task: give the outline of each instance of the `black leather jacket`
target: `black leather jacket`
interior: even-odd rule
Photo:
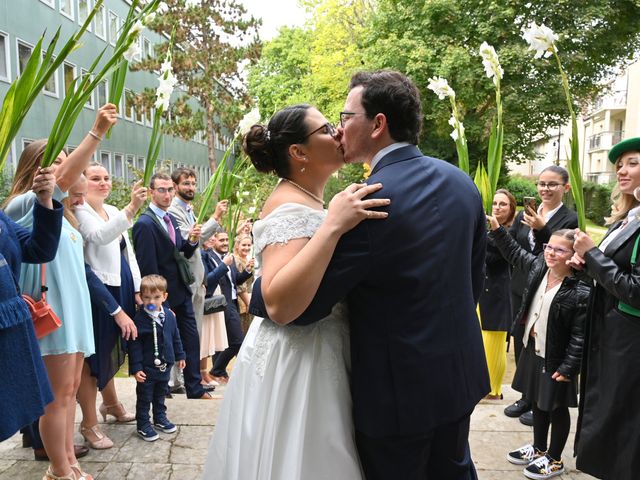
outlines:
[[[564,279],[550,306],[548,318],[546,338],[545,370],[549,372],[558,372],[566,377],[571,378],[579,372],[582,355],[584,336],[584,326],[591,287],[574,276]],[[514,320],[514,325],[525,318],[535,293],[548,269],[544,260],[544,254],[535,255],[523,249],[507,232],[504,228],[500,228],[490,233],[496,245],[507,261],[523,271],[527,271],[528,275],[521,306]]]

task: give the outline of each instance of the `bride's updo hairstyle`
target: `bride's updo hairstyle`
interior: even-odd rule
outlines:
[[[258,124],[253,126],[243,138],[243,149],[250,159],[257,170],[264,173],[274,172],[280,177],[284,178],[288,176],[290,168],[288,149],[292,144],[305,142],[305,137],[308,128],[305,122],[307,112],[311,106],[307,104],[300,104],[287,107],[279,111],[272,117],[267,126]]]

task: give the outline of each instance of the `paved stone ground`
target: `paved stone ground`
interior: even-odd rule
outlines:
[[[145,442],[135,435],[135,424],[120,424],[108,423],[102,427],[116,445],[110,450],[92,450],[82,461],[83,468],[97,479],[156,480],[183,480],[200,479],[209,441],[224,391],[224,387],[217,387],[215,401],[188,400],[182,395],[176,395],[167,401],[169,419],[180,427],[175,434],[159,434],[161,439],[152,443]],[[518,398],[518,394],[505,386],[504,400],[495,402],[481,401],[472,416],[470,441],[472,454],[481,480],[520,480],[526,478],[521,474],[522,469],[507,462],[505,456],[507,451],[532,441],[532,429],[520,424],[518,420],[508,418],[502,414],[503,408]],[[46,462],[34,462],[31,449],[21,448],[21,437],[17,435],[0,444],[0,480],[40,480],[46,468]],[[575,426],[576,409],[572,409],[572,429],[564,457],[566,472],[561,478],[565,480],[585,480],[594,478],[575,470],[574,460],[571,456]],[[116,384],[121,400],[130,411],[135,408],[135,383],[133,379],[116,378]],[[82,438],[76,433],[78,443]],[[506,378],[511,378],[508,370]],[[79,408],[76,418],[80,418]]]

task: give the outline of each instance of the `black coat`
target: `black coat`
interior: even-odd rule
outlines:
[[[486,269],[485,274],[484,289],[480,298],[479,306],[482,329],[486,331],[492,331],[509,332],[512,324],[512,318],[510,284],[511,280],[510,269],[510,265],[502,256],[491,238],[487,239],[487,252],[485,260]]]
[[[542,245],[548,242],[552,232],[558,230],[568,228],[578,228],[578,221],[576,212],[571,210],[564,205],[553,215],[543,229],[534,231],[535,246],[532,250],[529,240],[529,233],[531,229],[522,222],[524,211],[519,212],[509,230],[509,234],[514,238],[519,245],[527,251],[536,255],[542,253]],[[512,270],[511,285],[511,290],[516,296],[521,296],[526,285],[528,271],[523,271],[516,267]]]
[[[596,281],[588,311],[584,356],[581,380],[580,411],[576,439],[577,468],[599,478],[622,480],[637,479],[640,474],[640,327],[640,318],[620,311],[617,307],[620,300],[633,307],[640,308],[640,268],[631,269],[630,261],[634,244],[640,232],[640,221],[636,218],[608,245],[604,253],[595,247],[585,254],[585,272]],[[613,225],[608,234],[616,227],[619,223]]]
[[[551,372],[557,371],[566,377],[570,378],[576,375],[579,371],[583,350],[583,329],[585,321],[588,301],[591,287],[573,276],[565,278],[551,303],[548,316],[546,338],[545,370]],[[510,237],[503,227],[489,234],[506,259],[514,266],[528,272],[527,283],[523,293],[523,300],[521,306],[514,319],[514,323],[526,321],[526,316],[534,296],[548,269],[542,253],[535,255],[524,250]]]

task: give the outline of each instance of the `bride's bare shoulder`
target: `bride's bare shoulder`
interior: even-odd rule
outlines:
[[[262,219],[284,204],[294,203],[311,207],[314,207],[306,196],[295,190],[288,189],[278,185],[267,199],[260,214],[260,219]]]

